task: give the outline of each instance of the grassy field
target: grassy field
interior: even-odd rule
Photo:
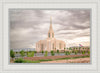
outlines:
[[[14,63],[38,63],[42,62],[51,61],[64,60],[74,59],[83,58],[87,58],[88,57],[89,58],[91,56],[84,56],[80,57],[77,57],[65,58],[51,59],[44,59],[46,60],[43,59],[35,61],[25,60],[21,58],[15,60]]]

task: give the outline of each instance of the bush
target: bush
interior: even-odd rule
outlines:
[[[88,54],[90,54],[90,51],[88,51]]]
[[[75,55],[79,52],[75,51]]]
[[[66,50],[65,55],[70,55],[70,53],[71,52],[67,51]]]
[[[53,50],[51,52],[52,57],[53,56],[55,55],[55,54]]]
[[[41,53],[43,54],[44,53],[43,49]]]
[[[14,62],[17,63],[39,63],[41,61],[35,61],[25,60],[21,58],[16,59]]]
[[[10,50],[10,57],[13,58],[15,57],[15,54],[13,50]]]
[[[23,58],[25,55],[24,50],[21,50],[20,53]]]
[[[48,52],[46,50],[44,56],[48,56]]]
[[[19,58],[15,60],[15,63],[23,63],[25,61],[21,58]]]
[[[27,53],[27,57],[34,57],[34,50],[33,52],[29,52]]]
[[[85,51],[82,51],[82,54],[85,54]]]
[[[59,54],[59,50],[57,50],[58,55]]]
[[[34,53],[37,53],[37,51],[34,51]]]

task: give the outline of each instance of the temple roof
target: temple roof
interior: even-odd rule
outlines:
[[[52,18],[50,16],[50,25],[49,32],[53,32],[52,23]]]

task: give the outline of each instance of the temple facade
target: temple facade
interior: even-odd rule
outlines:
[[[65,47],[66,49],[66,43],[65,42],[61,40],[57,40],[54,36],[54,32],[52,26],[52,19],[50,19],[50,27],[48,32],[48,36],[45,40],[41,40],[36,43],[36,50],[37,52],[41,52],[43,49],[43,51],[47,51],[50,52],[52,50],[57,51],[55,50],[63,51],[64,49]]]

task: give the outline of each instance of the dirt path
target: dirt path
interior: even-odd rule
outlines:
[[[83,54],[85,55],[80,54],[82,55],[69,55],[57,56],[52,56],[40,57],[24,57],[24,59],[34,61],[44,59],[44,60],[47,59],[52,59],[53,61],[53,59],[66,58],[79,57],[86,56],[90,56],[87,54]]]
[[[50,61],[40,62],[43,63],[90,63],[90,58],[79,58],[78,59],[74,59],[62,60],[58,60]]]

